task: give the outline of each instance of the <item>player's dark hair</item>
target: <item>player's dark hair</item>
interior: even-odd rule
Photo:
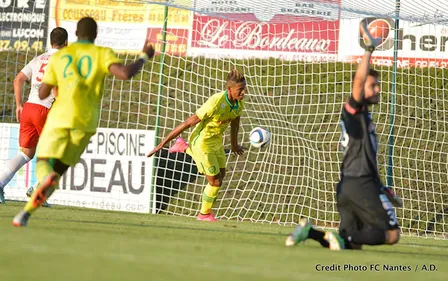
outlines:
[[[52,46],[64,46],[66,42],[68,39],[68,35],[67,30],[61,27],[57,27],[53,29],[50,34],[50,42]]]
[[[227,77],[227,83],[232,83],[232,82],[237,84],[240,83],[244,82],[246,80],[243,74],[237,70],[235,68],[234,70],[230,71]]]
[[[93,18],[89,17],[85,17],[81,19],[80,19],[77,24],[77,29],[76,34],[78,38],[82,40],[83,39],[88,40],[93,42],[96,38],[97,34],[97,24],[95,20]]]
[[[377,70],[371,69],[369,69],[368,74],[368,76],[373,76],[375,78],[379,78],[380,74]],[[352,75],[352,80],[353,80],[356,74],[356,73],[355,71]]]

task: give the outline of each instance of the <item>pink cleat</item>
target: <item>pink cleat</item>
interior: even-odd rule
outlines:
[[[206,215],[199,213],[198,217],[197,215],[197,220],[202,221],[212,222],[216,222],[218,221],[214,216],[214,215],[210,213],[211,214],[204,214]]]
[[[185,152],[189,145],[188,144],[182,137],[178,137],[174,145],[169,149],[169,153],[180,152]]]

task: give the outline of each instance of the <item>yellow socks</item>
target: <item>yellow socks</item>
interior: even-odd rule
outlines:
[[[214,202],[216,201],[217,195],[220,188],[219,186],[212,186],[209,184],[207,184],[203,192],[202,197],[202,203],[200,211],[201,214],[209,214]]]
[[[26,204],[24,209],[29,213],[33,213],[36,209],[40,207],[45,200],[51,195],[58,186],[59,182],[60,175],[55,173],[50,163],[46,161],[41,160],[36,163],[36,174],[39,184],[33,193],[30,200]],[[50,180],[46,178],[51,174],[55,174]]]
[[[42,183],[45,178],[52,172],[55,170],[53,168],[48,161],[41,160],[36,163],[36,176],[39,183]]]

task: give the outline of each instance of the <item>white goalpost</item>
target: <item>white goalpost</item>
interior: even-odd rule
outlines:
[[[228,155],[227,173],[213,210],[220,219],[293,225],[303,216],[322,227],[337,228],[339,220],[335,198],[335,186],[339,178],[341,155],[339,148],[339,119],[343,103],[350,96],[352,75],[363,50],[358,28],[363,19],[382,41],[372,59],[373,67],[381,73],[382,99],[372,110],[379,144],[378,162],[383,183],[392,186],[405,205],[395,210],[404,235],[446,238],[448,226],[448,95],[446,88],[448,56],[448,17],[442,13],[448,9],[448,3],[425,0],[384,0],[371,2],[352,0],[265,0],[261,1],[181,0],[158,1],[120,0],[41,0],[27,6],[19,1],[3,0],[1,13],[0,64],[5,73],[0,80],[0,170],[18,149],[18,135],[12,81],[24,65],[48,46],[48,35],[57,25],[68,29],[70,42],[75,41],[76,22],[83,16],[94,16],[99,26],[97,44],[114,48],[126,62],[134,59],[147,37],[156,45],[157,55],[135,78],[127,82],[106,78],[99,132],[83,156],[83,162],[70,171],[52,203],[110,210],[177,215],[193,217],[199,210],[202,191],[206,182],[189,156],[180,153],[168,154],[168,147],[153,159],[146,159],[145,154],[177,125],[193,113],[213,94],[223,90],[227,73],[236,67],[246,75],[248,86],[245,111],[242,116],[239,142],[248,148],[243,156]],[[34,180],[34,162],[29,162],[5,189],[7,200],[25,200],[25,190]],[[256,126],[266,127],[272,134],[271,143],[260,150],[250,146],[248,133]],[[225,134],[225,148],[230,149],[230,130]],[[186,139],[190,130],[182,135]]]

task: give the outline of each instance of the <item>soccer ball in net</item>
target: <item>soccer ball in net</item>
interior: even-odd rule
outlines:
[[[263,147],[269,143],[271,138],[271,135],[269,131],[263,128],[259,127],[255,127],[250,133],[250,141],[251,145],[257,148],[259,148]]]

